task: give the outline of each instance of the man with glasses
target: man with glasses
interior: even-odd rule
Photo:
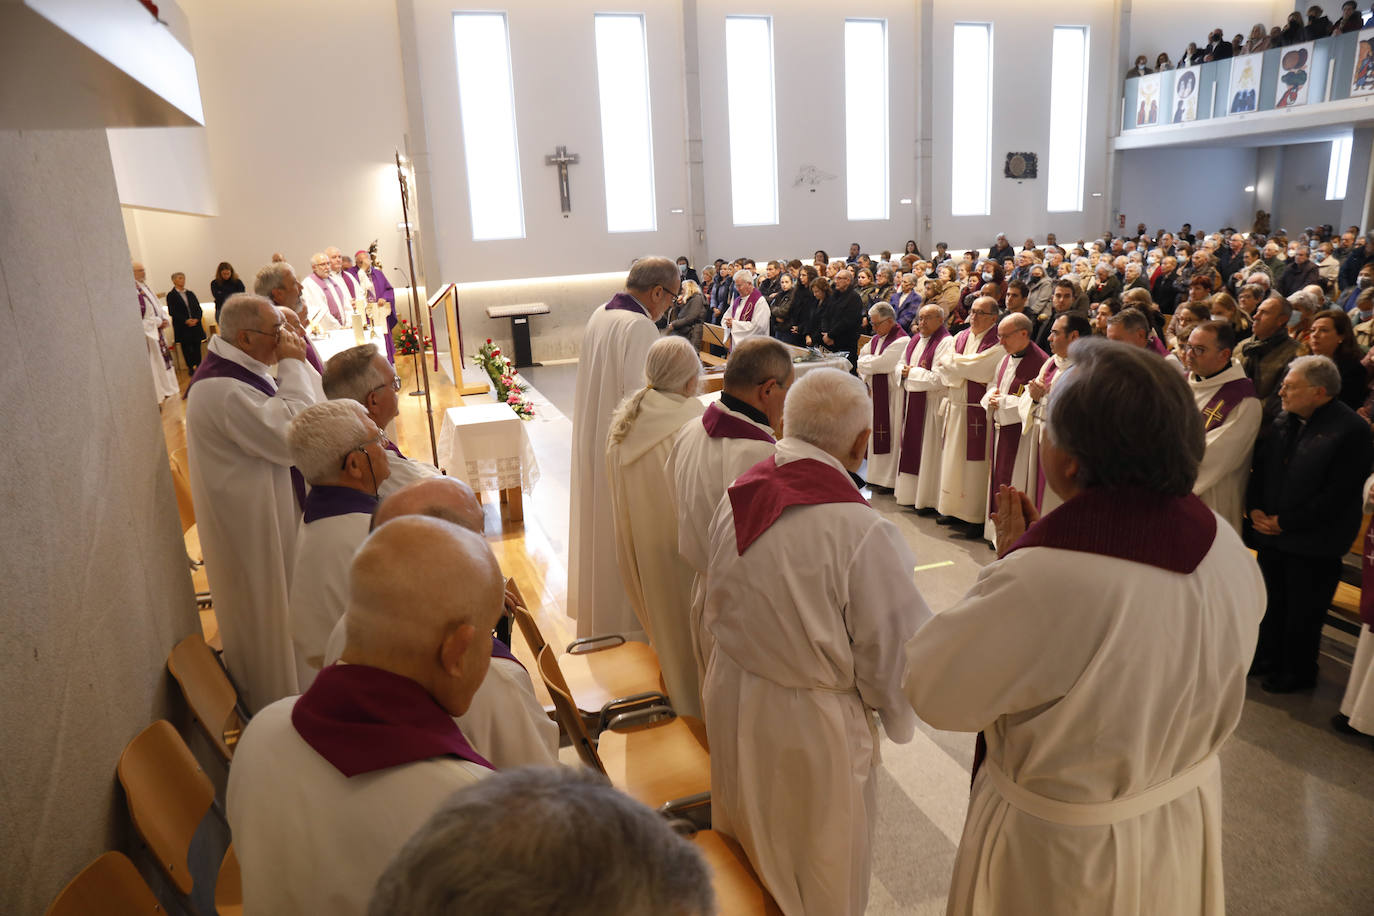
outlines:
[[[1288,325],[1294,309],[1287,300],[1277,295],[1271,295],[1263,300],[1255,311],[1252,326],[1252,336],[1240,345],[1239,352],[1242,367],[1255,386],[1257,396],[1261,399],[1263,406],[1260,436],[1265,437],[1282,408],[1278,389],[1288,365],[1298,355],[1299,343],[1288,334]]]
[[[1186,345],[1191,371],[1186,378],[1202,417],[1206,443],[1206,450],[1192,492],[1240,532],[1244,513],[1245,492],[1256,438],[1260,427],[1262,408],[1253,384],[1240,365],[1232,361],[1236,332],[1228,321],[1206,321],[1193,328]]]
[[[398,415],[401,382],[392,365],[373,343],[368,343],[342,351],[331,358],[326,365],[323,377],[323,391],[328,398],[353,400],[362,405],[371,421],[384,432]],[[440,472],[434,465],[406,457],[395,443],[384,435],[383,447],[389,453],[390,475],[380,484],[379,495],[383,498],[412,482],[439,476]]]
[[[983,539],[988,507],[990,432],[988,418],[981,401],[1006,350],[999,341],[997,331],[998,306],[995,299],[981,295],[971,304],[970,326],[958,334],[953,347],[938,359],[935,368],[948,388],[944,417],[944,433],[937,523],[955,529],[955,536],[975,540]]]
[[[303,284],[303,296],[308,317],[308,326],[327,332],[344,327],[348,322],[347,315],[352,305],[340,286],[333,281],[330,271],[330,260],[324,252],[317,252],[311,258],[312,273]]]
[[[997,332],[999,342],[1005,353],[998,366],[991,385],[979,400],[993,428],[988,503],[989,512],[995,509],[995,495],[1002,486],[1011,486],[1026,494],[1033,494],[1031,449],[1034,439],[1023,435],[1023,402],[1028,400],[1027,385],[1038,377],[1048,355],[1031,341],[1032,321],[1020,311],[1008,315],[1000,321]],[[995,545],[996,533],[993,518],[990,513],[984,525],[984,539]]]
[[[379,487],[390,475],[384,434],[360,404],[351,400],[331,400],[305,408],[289,425],[286,438],[292,459],[310,486],[296,547],[291,579],[288,624],[294,651],[298,689],[305,692],[323,666],[326,642],[347,607],[350,563],[367,534],[378,500]]]
[[[624,290],[591,314],[583,336],[577,374],[572,439],[569,557],[569,614],[577,620],[578,637],[640,628],[620,580],[610,490],[606,469],[607,440],[612,414],[623,399],[643,386],[647,352],[659,335],[655,324],[679,295],[681,278],[674,261],[663,257],[645,257],[635,262],[628,272]],[[760,310],[767,315],[766,303]]]
[[[287,427],[293,418],[318,399],[302,338],[284,325],[284,319],[268,298],[240,293],[227,300],[217,317],[221,328],[186,391],[186,430],[190,483],[198,528],[227,666],[250,713],[297,690],[296,673],[287,626],[288,588],[305,489],[287,446]]]

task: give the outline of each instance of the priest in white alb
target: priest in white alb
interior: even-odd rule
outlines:
[[[733,275],[735,293],[721,320],[727,346],[733,346],[751,337],[769,337],[770,311],[767,300],[755,286],[753,273],[746,269],[739,269]]]
[[[868,506],[850,475],[865,459],[870,430],[867,389],[856,377],[825,367],[803,375],[789,391],[784,410],[785,436],[775,452],[736,479],[719,506],[709,531],[713,549],[702,625],[711,640],[702,696],[710,748],[713,827],[736,838],[784,914],[816,916],[861,916],[867,903],[877,809],[878,720],[892,742],[907,743],[917,723],[901,691],[903,645],[930,616],[913,582],[914,557],[899,529]]]
[[[341,661],[323,669],[305,694],[278,701],[255,715],[244,730],[229,774],[226,809],[241,870],[244,913],[328,913],[337,916],[363,916],[379,875],[408,839],[449,796],[492,771],[490,763],[474,749],[453,719],[466,711],[491,664],[491,631],[503,609],[504,582],[494,556],[481,536],[439,519],[409,516],[381,525],[364,543],[351,564],[348,636]]]
[[[177,394],[179,390],[171,355],[162,332],[170,323],[170,317],[165,307],[146,283],[146,270],[140,262],[134,262],[132,266],[149,364],[154,382],[156,399],[159,404],[164,400]]]
[[[1235,343],[1235,330],[1229,322],[1209,321],[1196,325],[1186,343],[1190,367],[1187,379],[1202,419],[1208,445],[1192,491],[1240,534],[1255,443],[1262,419],[1262,406],[1252,382],[1241,365],[1232,360]]]
[[[681,279],[674,261],[663,257],[646,257],[635,262],[626,277],[626,290],[593,312],[584,331],[578,364],[573,421],[570,490],[568,593],[569,615],[577,619],[577,635],[583,637],[640,629],[621,580],[617,561],[613,516],[605,459],[608,432],[612,415],[624,398],[642,386],[645,361],[650,346],[660,337],[655,322],[677,298]]]
[[[329,260],[323,252],[313,254],[311,261],[312,273],[302,282],[302,298],[307,309],[308,327],[312,330],[327,332],[343,328],[351,322],[347,317],[349,304],[341,288],[331,280],[329,266]]]
[[[1369,525],[1362,542],[1360,615],[1362,623],[1350,674],[1338,712],[1333,716],[1332,725],[1338,732],[1351,735],[1374,736],[1374,525]],[[1363,512],[1374,512],[1374,474],[1363,484]]]
[[[1091,338],[1093,328],[1083,315],[1062,313],[1053,319],[1047,340],[1053,354],[1041,366],[1036,378],[1027,383],[1026,396],[1020,399],[1019,407],[1022,425],[1022,438],[1028,449],[1029,468],[1027,473],[1028,487],[1024,491],[1042,516],[1063,503],[1059,496],[1047,486],[1040,457],[1040,448],[1044,433],[1044,418],[1049,394],[1056,380],[1060,379],[1071,364],[1071,346],[1076,340]]]
[[[973,302],[970,312],[970,326],[957,335],[953,346],[934,368],[948,388],[944,411],[943,442],[937,523],[956,529],[956,536],[974,539],[983,539],[988,501],[990,434],[988,419],[981,400],[1005,352],[999,342],[997,333],[998,307],[995,299],[980,296]]]
[[[1073,368],[1053,385],[1042,448],[1046,478],[1066,502],[1040,519],[1026,495],[1008,487],[998,492],[998,560],[983,569],[963,601],[932,619],[907,645],[905,691],[919,717],[937,729],[980,733],[971,797],[954,866],[947,913],[1196,914],[1224,914],[1220,750],[1241,719],[1249,667],[1267,597],[1258,567],[1236,532],[1191,492],[1205,448],[1201,419],[1183,377],[1151,351],[1093,338],[1073,344]]]
[[[726,361],[720,400],[708,406],[700,421],[686,424],[677,437],[666,462],[666,474],[673,484],[670,494],[674,501],[678,550],[693,570],[690,628],[693,638],[691,650],[696,659],[698,678],[705,674],[705,656],[700,649],[700,616],[703,607],[712,546],[708,538],[711,521],[727,489],[738,476],[774,452],[774,430],[781,428],[784,400],[796,374],[788,349],[775,339],[758,337],[745,341],[732,349]]]
[[[698,421],[704,410],[698,398],[702,367],[697,351],[687,339],[673,335],[659,339],[650,347],[645,368],[645,386],[628,398],[615,413],[609,432],[606,460],[615,527],[617,556],[622,581],[640,625],[638,636],[646,636],[657,654],[667,691],[676,712],[700,718],[699,681],[689,620],[694,569],[679,553],[672,489],[674,484],[665,465],[678,433],[687,424]]]
[[[1023,435],[1021,407],[1027,398],[1026,385],[1037,377],[1048,356],[1031,341],[1032,321],[1022,311],[1004,317],[998,324],[999,341],[1006,353],[1000,362],[992,382],[980,402],[993,426],[988,507],[995,510],[995,494],[1001,486],[1012,486],[1023,492],[1030,492],[1031,457],[1032,439]],[[985,524],[985,538],[990,544],[995,542],[994,524],[991,512]]]
[[[289,422],[316,399],[314,372],[304,361],[305,346],[268,299],[241,293],[228,299],[217,315],[220,331],[188,386],[186,396],[186,429],[190,483],[207,576],[224,647],[224,660],[250,713],[297,690],[296,672],[287,619],[289,578],[305,494],[304,481],[293,466],[286,439]]]
[[[898,505],[913,506],[918,515],[935,515],[938,502],[944,426],[942,412],[948,389],[934,367],[943,358],[947,362],[955,342],[945,323],[947,315],[941,306],[928,304],[920,309],[916,324],[918,334],[912,336],[904,347],[898,373],[904,396],[897,476],[894,497]]]
[[[856,372],[868,385],[872,401],[872,434],[870,438],[865,477],[869,484],[890,490],[895,488],[898,469],[903,404],[906,395],[896,374],[909,337],[896,320],[895,312],[890,304],[880,301],[869,308],[868,315],[873,334],[869,342],[859,353]]]
[[[298,690],[306,691],[324,664],[326,643],[335,626],[345,613],[348,596],[348,572],[354,553],[367,536],[378,501],[377,487],[389,474],[386,450],[382,446],[382,433],[360,405],[350,400],[332,400],[309,406],[292,420],[286,437],[292,460],[309,485],[300,531],[298,535],[290,586],[289,626],[293,643]]]

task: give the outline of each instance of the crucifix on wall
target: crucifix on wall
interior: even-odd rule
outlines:
[[[570,212],[571,208],[568,166],[579,162],[580,154],[569,154],[564,145],[558,145],[554,154],[545,156],[547,165],[557,166],[558,172],[561,209],[565,219]]]

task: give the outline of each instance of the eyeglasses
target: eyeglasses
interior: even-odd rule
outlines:
[[[367,455],[367,449],[373,445],[382,445],[385,441],[385,433],[380,431],[377,436],[348,450],[344,455],[341,464],[341,470],[346,469],[347,465],[348,456],[355,452],[361,452]],[[370,454],[368,457],[370,463]]]
[[[998,313],[995,311],[990,311],[978,309],[971,310],[971,314],[977,315],[992,316],[996,316]]]
[[[1279,387],[1280,392],[1287,390],[1291,391],[1296,389],[1313,387],[1312,385],[1305,383],[1291,383],[1287,380],[1284,380]]]
[[[679,291],[670,291],[664,286],[658,284],[658,288],[662,290],[670,299],[675,299],[679,296]]]
[[[402,382],[398,376],[394,375],[390,382],[385,382],[380,385],[374,387],[371,391],[375,391],[389,387],[394,391],[399,392],[402,386]]]
[[[247,332],[273,337],[275,339],[279,339],[282,333],[284,327],[284,323],[275,325],[273,331],[264,331],[248,328],[243,330]]]
[[[1203,355],[1209,352],[1210,348],[1206,346],[1193,345],[1189,344],[1184,346],[1184,350],[1190,355]]]

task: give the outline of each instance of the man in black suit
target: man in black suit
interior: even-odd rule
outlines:
[[[201,361],[201,344],[206,338],[202,323],[202,310],[195,293],[185,288],[185,273],[177,272],[172,275],[173,289],[167,292],[165,299],[173,328],[175,339],[181,350],[189,373],[193,374]]]
[[[1263,690],[1286,694],[1315,686],[1322,625],[1339,580],[1342,559],[1358,531],[1362,516],[1361,487],[1374,462],[1374,445],[1369,424],[1339,400],[1341,374],[1330,358],[1313,355],[1293,360],[1279,389],[1283,410],[1273,425],[1271,435],[1257,446],[1247,501],[1253,541],[1266,586],[1268,601],[1250,674],[1262,677]]]
[[[1209,43],[1206,47],[1204,61],[1214,61],[1232,58],[1234,51],[1232,45],[1224,39],[1224,32],[1218,27],[1209,36]]]
[[[835,275],[831,296],[822,304],[819,324],[823,345],[831,351],[848,353],[852,374],[858,358],[858,340],[865,309],[856,291],[852,289],[853,275],[849,269],[842,269]]]

